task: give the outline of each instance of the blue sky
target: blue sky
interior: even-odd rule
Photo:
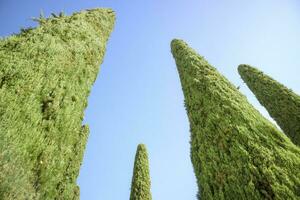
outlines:
[[[81,200],[118,200],[129,199],[130,187],[135,151],[139,142],[147,144],[150,160],[150,171],[152,179],[153,200],[196,200],[197,186],[189,156],[189,126],[183,102],[183,96],[175,63],[170,52],[170,41],[174,38],[184,39],[232,82],[241,86],[241,90],[255,106],[268,118],[266,111],[262,108],[237,74],[237,66],[242,63],[255,66],[300,94],[300,61],[299,57],[300,47],[300,4],[298,0],[259,0],[245,1],[229,0],[225,1],[209,0],[132,0],[128,1],[106,0],[76,0],[54,0],[34,1],[0,0],[0,37],[19,32],[20,27],[37,26],[29,19],[39,15],[41,9],[47,17],[52,12],[64,11],[68,14],[83,9],[97,7],[110,7],[116,11],[117,18],[114,30],[108,43],[106,55],[99,75],[91,92],[84,122],[89,124],[91,131],[78,182],[81,188]]]

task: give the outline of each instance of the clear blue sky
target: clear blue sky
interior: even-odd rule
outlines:
[[[256,107],[268,117],[265,111],[254,98],[240,78],[237,72],[237,66],[242,63],[250,64],[257,67],[300,94],[300,61],[299,57],[300,47],[300,4],[298,0],[254,0],[250,1],[226,0],[221,1],[213,0],[130,0],[126,1],[114,0],[46,0],[42,1],[38,0],[0,0],[0,37],[18,32],[21,27],[33,26],[37,25],[29,19],[38,16],[42,9],[47,17],[52,12],[64,11],[68,14],[87,8],[100,7],[112,7],[116,12],[117,18],[114,30],[109,41],[105,58],[100,73],[91,93],[84,123],[89,123],[91,131],[78,182],[81,188],[81,200],[118,200],[129,199],[130,187],[135,151],[138,143],[145,143],[149,150],[153,200],[196,200],[197,186],[189,156],[189,126],[183,103],[183,96],[175,64],[170,51],[170,41],[174,38],[181,38],[187,42],[236,85],[241,85],[241,90]]]

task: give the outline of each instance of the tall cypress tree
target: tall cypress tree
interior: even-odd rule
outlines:
[[[76,13],[71,16],[57,15],[47,19],[43,17],[36,19],[40,25],[36,28],[24,29],[18,34],[0,40],[0,157],[0,199],[44,199],[79,199],[79,189],[76,183],[88,134],[88,127],[82,124],[83,117],[91,87],[95,80],[104,56],[106,43],[114,24],[115,16],[113,11],[109,9],[94,9]]]
[[[191,136],[191,158],[196,176],[199,189],[199,196],[204,199],[300,199],[300,149],[295,145],[271,123],[260,114],[234,86],[202,57],[199,55],[184,42],[176,39],[171,42],[171,49],[176,62],[180,78],[185,99],[185,104],[190,124]]]
[[[270,115],[278,124],[283,131],[296,145],[300,146],[300,96],[294,93],[294,92],[283,85],[257,69],[248,65],[241,65],[238,67],[238,71],[242,78],[251,90],[255,95],[259,102],[266,108]]]
[[[136,152],[132,179],[131,188],[130,200],[151,200],[152,198],[150,189],[151,185],[150,178],[149,165],[148,156],[146,148],[147,147],[143,144],[139,144]]]

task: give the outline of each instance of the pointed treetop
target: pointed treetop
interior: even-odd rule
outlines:
[[[222,75],[201,56],[181,40],[173,40],[171,43],[171,49],[176,62],[185,99],[185,104],[190,124],[191,136],[191,158],[196,176],[199,189],[199,193],[198,198],[205,199],[296,199],[299,192],[294,186],[300,184],[300,178],[299,173],[295,173],[295,170],[300,168],[300,149],[291,143],[286,136],[282,133],[256,110],[239,91],[233,84]]]
[[[295,93],[294,92],[261,71],[249,65],[242,64],[238,66],[238,71],[241,77],[245,82],[250,89],[255,95],[259,102],[266,108],[270,115],[277,123],[288,137],[297,145],[300,146],[300,96]]]
[[[202,56],[198,55],[196,51],[193,49],[189,47],[187,43],[180,39],[173,39],[171,42],[171,51],[174,57],[178,59],[188,59],[192,58],[192,55],[194,55],[194,59],[195,58],[199,59],[205,63],[202,64],[208,64],[206,60]]]
[[[137,152],[142,152],[140,151],[147,152],[147,150],[145,144],[138,144],[137,148]]]
[[[143,144],[139,144],[137,148],[135,159],[133,174],[131,188],[130,200],[151,200],[152,198],[150,189],[151,187],[148,156],[147,150],[145,145]]]

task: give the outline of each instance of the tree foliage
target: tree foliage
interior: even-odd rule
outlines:
[[[148,156],[146,148],[147,147],[143,144],[139,144],[137,148],[135,159],[131,188],[130,200],[151,200],[152,198],[150,189],[151,185],[150,178],[149,165]]]
[[[270,115],[278,124],[283,131],[296,145],[300,146],[300,96],[296,94],[291,90],[287,88],[283,85],[257,69],[248,65],[241,65],[237,68],[242,78],[250,89],[255,95],[259,102],[266,108]]]
[[[114,24],[115,15],[111,9],[94,9],[76,13],[71,16],[60,15],[46,19],[42,17],[38,20],[40,24],[37,28],[23,29],[20,34],[13,35],[0,41],[0,158],[0,199],[44,199],[79,199],[79,189],[76,182],[88,134],[88,127],[82,124],[84,112],[87,105],[87,100],[91,87],[95,80],[104,55],[106,43]]]
[[[296,146],[270,122],[261,115],[253,106],[249,104],[245,96],[240,93],[237,88],[233,85],[203,58],[199,55],[184,42],[176,39],[171,42],[171,50],[175,59],[180,78],[185,99],[185,104],[190,124],[191,134],[191,158],[196,176],[199,189],[199,196],[203,199],[254,199],[300,199],[300,149]]]

